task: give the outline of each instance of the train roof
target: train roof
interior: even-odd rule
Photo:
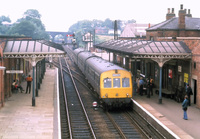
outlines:
[[[106,71],[113,70],[127,70],[119,66],[105,60],[99,57],[91,57],[93,58],[89,58],[86,62],[88,64],[97,72],[100,74]]]
[[[89,64],[92,69],[93,69],[99,74],[100,74],[106,71],[113,70],[127,70],[119,66],[107,61],[107,60],[102,59],[101,57],[97,56],[96,55],[91,53],[92,52],[84,51],[84,49],[80,48],[77,49],[75,49],[74,52],[77,56],[78,53],[79,55],[84,62],[86,61],[86,64]]]
[[[90,52],[86,51],[81,51],[79,54],[79,55],[84,62],[88,59],[92,57],[98,57]]]
[[[74,50],[74,52],[77,56],[77,54],[84,51],[84,49],[82,48],[78,48]]]

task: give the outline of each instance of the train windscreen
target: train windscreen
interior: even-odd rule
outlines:
[[[122,78],[122,87],[130,87],[130,83],[129,78]]]
[[[113,78],[113,87],[116,88],[120,88],[121,84],[120,86],[120,78]]]
[[[111,78],[105,78],[104,81],[104,88],[111,88]]]

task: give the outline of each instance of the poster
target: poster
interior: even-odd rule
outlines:
[[[184,82],[187,83],[188,83],[188,77],[189,77],[188,73],[184,73]]]
[[[172,79],[172,69],[169,69],[169,78]]]

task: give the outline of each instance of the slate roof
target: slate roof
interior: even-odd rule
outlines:
[[[177,30],[179,29],[178,24],[179,17],[174,17],[170,19],[155,25],[145,30],[147,31],[162,30]],[[200,32],[200,18],[196,18],[188,17],[186,15],[185,20],[185,30],[199,30]]]
[[[149,25],[147,24],[142,24],[130,23],[132,24],[127,24],[124,29],[121,35],[120,34],[121,39],[122,37],[124,38],[125,36],[125,38],[129,37],[133,38],[137,36],[146,36],[146,29],[147,29]]]

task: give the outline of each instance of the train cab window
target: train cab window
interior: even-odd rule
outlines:
[[[121,84],[120,86],[120,78],[113,78],[113,87],[116,88],[120,88]]]
[[[122,78],[122,87],[130,87],[130,85],[129,78]]]
[[[105,78],[104,81],[104,88],[111,88],[111,78]]]

